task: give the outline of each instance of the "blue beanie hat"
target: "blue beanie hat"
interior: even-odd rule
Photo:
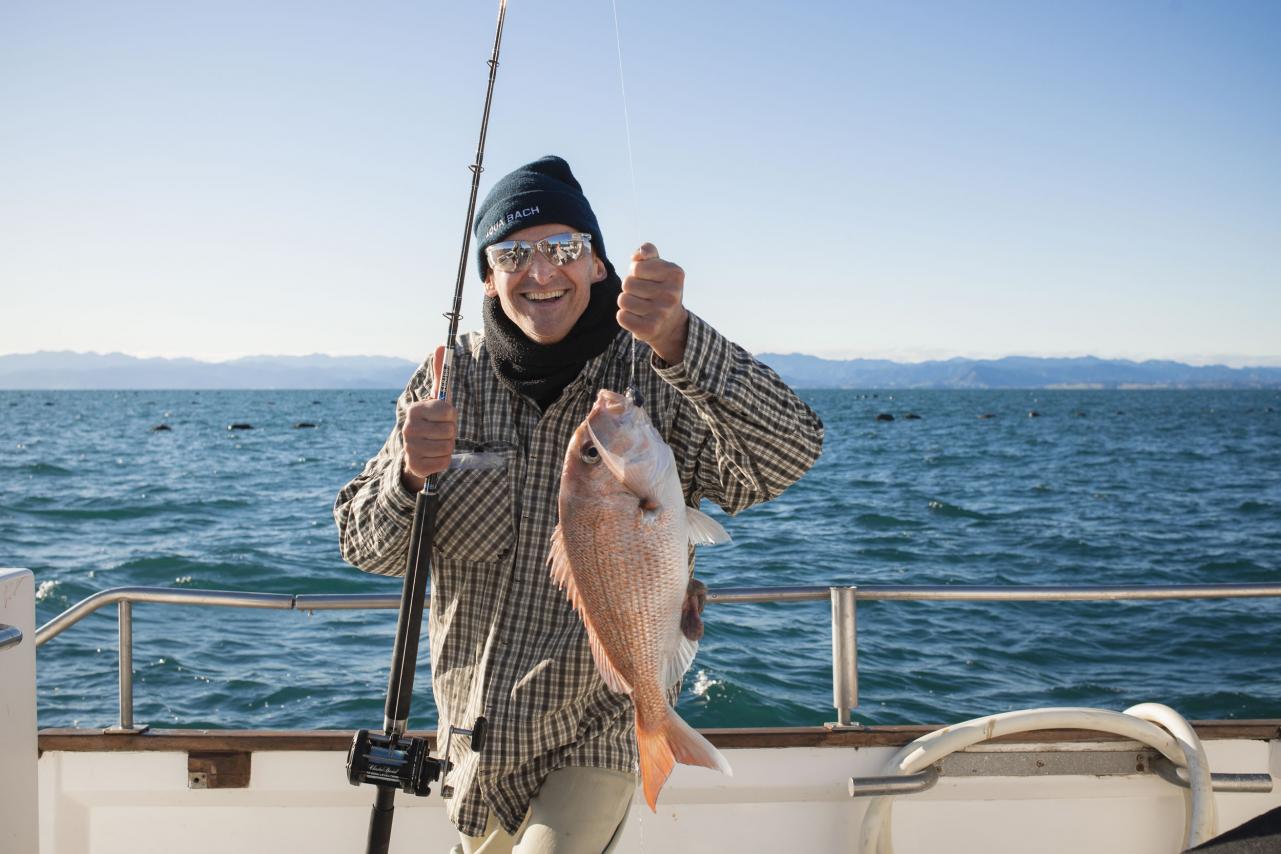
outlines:
[[[484,249],[505,239],[513,232],[530,226],[551,223],[561,223],[592,235],[592,252],[604,262],[612,274],[612,267],[606,258],[602,234],[595,215],[568,163],[560,157],[550,155],[518,168],[499,180],[488,193],[477,211],[473,229],[477,247],[477,259],[480,276],[484,278],[490,269]]]

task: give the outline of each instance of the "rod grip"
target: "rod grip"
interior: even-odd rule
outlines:
[[[387,854],[389,848],[394,806],[395,788],[381,785],[377,787],[377,796],[371,810],[367,847],[367,854]]]
[[[390,721],[405,721],[409,717],[424,603],[434,539],[436,513],[439,503],[438,493],[424,489],[417,495],[408,551],[406,571],[397,624],[385,710],[386,719]]]

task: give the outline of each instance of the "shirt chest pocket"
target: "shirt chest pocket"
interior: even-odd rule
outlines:
[[[515,541],[512,517],[513,499],[510,483],[515,450],[505,445],[455,453],[449,469],[442,473],[439,484],[439,507],[436,523],[434,547],[443,556],[454,560],[492,562],[502,559],[511,552]]]

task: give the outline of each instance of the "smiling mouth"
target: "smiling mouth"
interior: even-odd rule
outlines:
[[[528,300],[540,302],[553,301],[559,299],[567,293],[566,289],[551,291],[528,292],[521,295]]]

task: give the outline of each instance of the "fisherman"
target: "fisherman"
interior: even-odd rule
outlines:
[[[455,790],[448,811],[462,838],[454,854],[609,852],[618,840],[638,778],[632,700],[607,688],[597,673],[580,619],[550,577],[547,565],[564,451],[601,390],[635,386],[652,421],[674,453],[686,502],[693,507],[706,497],[731,514],[778,495],[813,465],[822,447],[823,427],[818,417],[771,371],[683,306],[684,271],[646,242],[633,255],[622,281],[608,257],[597,218],[565,159],[548,155],[499,179],[478,209],[474,223],[479,273],[484,281],[483,333],[460,334],[446,401],[437,400],[433,389],[444,348],[417,369],[396,404],[396,425],[380,451],[338,495],[334,510],[343,558],[365,571],[387,575],[403,574],[416,496],[428,476],[441,472],[428,614],[432,680],[442,740],[451,725],[468,728],[483,714],[490,728],[482,752],[458,751],[449,781]]]

